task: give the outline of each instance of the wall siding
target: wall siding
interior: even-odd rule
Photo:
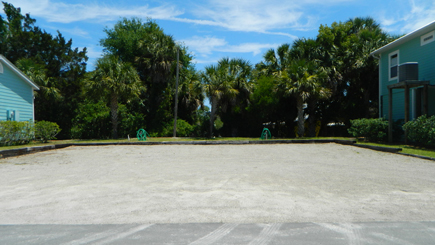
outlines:
[[[23,80],[6,65],[3,65],[3,73],[0,73],[0,120],[7,120],[7,110],[14,110],[19,112],[19,121],[24,121],[33,120],[33,91],[31,86]]]
[[[389,65],[389,54],[399,49],[399,64],[407,62],[418,62],[419,66],[419,80],[429,80],[431,85],[435,85],[435,42],[429,43],[421,47],[420,37],[417,37],[395,48],[388,50],[381,54],[380,65],[382,71],[380,77],[380,96],[383,96],[382,111],[384,112],[379,116],[388,118],[388,90],[387,86],[391,84],[397,83],[397,78],[389,82],[389,71],[388,73]],[[404,89],[393,89],[393,120],[404,119]],[[430,89],[429,94],[429,115],[435,115],[435,89]],[[411,116],[414,109],[411,101],[410,106],[410,114]],[[410,100],[413,98],[410,95]],[[433,31],[431,29],[427,32]]]

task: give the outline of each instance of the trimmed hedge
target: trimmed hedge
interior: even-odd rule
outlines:
[[[35,136],[35,132],[34,123],[30,121],[21,122],[13,121],[0,121],[0,145],[7,145],[26,144],[33,140]]]
[[[428,117],[425,115],[423,115],[411,121],[409,121],[403,125],[403,129],[407,131],[407,138],[412,141],[418,144],[424,145],[435,144],[435,116]]]
[[[388,122],[382,118],[370,119],[363,118],[361,119],[350,120],[351,126],[348,130],[348,133],[354,137],[358,138],[363,137],[367,141],[381,141],[385,140],[387,133],[386,133],[388,126]]]
[[[41,140],[43,142],[47,142],[48,140],[55,139],[55,136],[60,132],[60,128],[56,123],[43,121],[36,122],[36,124],[31,121],[25,121],[21,122],[13,121],[0,121],[0,145],[13,145],[26,144],[35,139]]]

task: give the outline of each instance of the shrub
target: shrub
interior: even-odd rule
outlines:
[[[29,121],[22,122],[12,121],[0,121],[0,145],[9,145],[24,144],[28,143],[33,139],[35,135],[34,126],[33,122]]]
[[[180,119],[177,119],[177,127],[176,131],[177,137],[188,137],[192,136],[194,129],[194,127],[184,120]],[[152,132],[151,137],[161,136],[165,137],[169,137],[173,136],[173,120],[172,123],[167,124],[166,126],[160,134],[153,133]]]
[[[49,140],[55,139],[55,137],[61,130],[58,125],[57,123],[45,121],[38,121],[40,122],[36,122],[35,129],[35,133],[36,139],[40,140],[41,142],[45,143]]]
[[[351,126],[348,130],[349,134],[357,138],[362,137],[367,141],[380,141],[384,140],[386,136],[386,132],[388,125],[388,121],[381,118],[373,119],[367,119],[363,118],[359,119],[351,120]]]
[[[407,138],[412,141],[418,144],[422,144],[424,145],[431,144],[435,144],[435,116],[428,117],[425,115],[423,115],[411,121],[409,121],[403,125],[403,129],[407,131]]]

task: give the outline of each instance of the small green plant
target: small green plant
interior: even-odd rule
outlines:
[[[407,138],[415,143],[420,145],[424,145],[435,144],[435,116],[427,117],[425,114],[411,121],[409,121],[403,125],[403,129],[407,131]]]
[[[388,125],[388,121],[381,118],[373,119],[369,119],[363,118],[359,119],[351,120],[351,126],[348,130],[348,133],[354,137],[360,138],[363,137],[365,141],[383,141],[387,135],[386,132]]]
[[[45,121],[38,121],[40,122],[36,122],[35,129],[35,133],[36,139],[41,141],[42,142],[47,144],[48,140],[56,139],[55,137],[61,130],[58,125],[57,123]]]

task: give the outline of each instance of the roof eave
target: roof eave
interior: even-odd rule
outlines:
[[[28,77],[22,72],[13,64],[7,59],[2,55],[0,53],[0,60],[2,61],[10,68],[20,77],[31,86],[33,90],[39,90],[39,87]]]
[[[370,53],[371,56],[379,55],[384,52],[388,50],[392,49],[410,40],[427,33],[433,29],[435,29],[435,21],[432,22],[416,30],[405,35],[386,45]]]

